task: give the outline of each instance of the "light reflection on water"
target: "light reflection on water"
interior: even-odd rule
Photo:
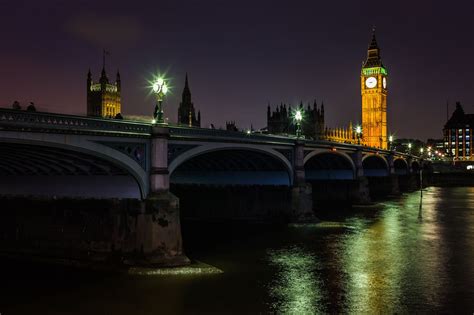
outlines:
[[[321,279],[318,278],[317,273],[319,265],[316,255],[298,246],[289,246],[291,247],[277,250],[268,250],[268,256],[271,264],[275,265],[277,269],[276,277],[268,286],[270,296],[274,302],[271,305],[271,310],[283,313],[287,313],[304,314],[324,311],[317,306],[320,305],[321,293]]]
[[[320,224],[291,226],[287,228],[267,228],[260,226],[245,226],[240,223],[229,226],[207,227],[197,223],[185,231],[186,252],[193,258],[222,269],[225,274],[209,276],[154,278],[92,275],[54,268],[47,269],[35,266],[29,269],[22,269],[14,265],[0,265],[0,277],[4,291],[0,293],[0,313],[3,309],[18,313],[51,313],[52,307],[60,313],[93,314],[106,308],[113,314],[188,313],[275,313],[298,314],[331,313],[385,314],[390,313],[473,313],[474,306],[474,188],[428,188],[423,194],[423,201],[420,213],[420,192],[411,193],[375,206],[359,209],[339,222],[327,222]],[[8,308],[1,307],[8,300]]]
[[[375,218],[360,216],[353,217],[340,224],[344,231],[326,239],[326,244],[319,248],[308,248],[307,244],[271,250],[267,253],[270,262],[278,267],[274,278],[269,287],[269,294],[272,300],[272,310],[285,313],[313,313],[346,311],[357,313],[367,313],[408,312],[413,309],[422,310],[436,310],[440,308],[446,296],[446,283],[449,277],[448,262],[450,249],[445,243],[442,221],[439,217],[443,209],[439,208],[441,188],[429,188],[424,193],[420,210],[420,195],[416,192],[396,200],[382,203]],[[326,226],[312,226],[314,232]],[[324,279],[338,283],[327,283]]]

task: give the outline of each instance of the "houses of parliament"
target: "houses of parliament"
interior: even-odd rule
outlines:
[[[311,107],[308,103],[306,107],[301,103],[292,109],[291,105],[281,104],[274,110],[268,104],[267,111],[267,125],[266,132],[270,134],[278,134],[295,135],[296,127],[293,121],[294,110],[298,109],[304,112],[301,128],[302,134],[309,139],[316,139],[355,144],[359,142],[368,146],[387,149],[387,71],[382,62],[380,52],[375,35],[375,30],[373,30],[372,37],[367,50],[367,57],[363,63],[360,75],[361,103],[362,122],[361,129],[362,133],[359,139],[351,122],[347,127],[339,128],[330,128],[325,125],[325,108],[323,102],[318,106],[315,100]],[[93,82],[90,69],[87,76],[87,115],[106,118],[122,118],[121,109],[121,81],[119,72],[117,72],[115,82],[110,83],[105,70],[105,58],[104,65],[98,83]],[[200,112],[196,112],[191,97],[187,73],[186,74],[182,96],[178,109],[178,124],[193,127],[201,127],[201,117]],[[226,127],[230,130],[236,130],[235,123],[231,126]]]
[[[107,118],[123,119],[121,109],[121,81],[120,74],[117,70],[116,79],[115,83],[110,83],[105,70],[105,60],[98,83],[93,83],[91,71],[89,69],[87,76],[87,116]],[[186,74],[185,82],[182,94],[182,99],[178,108],[178,124],[193,127],[201,127],[201,116],[198,110],[197,116],[191,97],[191,93],[188,81],[188,75]]]
[[[375,35],[375,30],[373,30],[371,40],[367,50],[367,57],[362,66],[360,77],[362,123],[361,130],[361,143],[368,146],[387,149],[387,71],[382,62],[379,49]],[[294,108],[304,112],[304,118],[301,125],[303,135],[308,138],[356,144],[359,140],[351,122],[347,127],[339,128],[329,128],[325,126],[324,111],[324,104],[321,102],[320,108],[315,101],[312,107],[308,104],[306,110],[302,103]],[[272,112],[270,104],[267,109],[267,131],[271,134],[294,134],[296,127],[293,122],[292,116],[293,112],[291,105],[281,104]]]

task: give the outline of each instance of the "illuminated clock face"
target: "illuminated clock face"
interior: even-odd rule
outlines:
[[[368,88],[374,88],[377,84],[377,79],[374,77],[370,77],[366,79],[365,83]]]
[[[384,77],[382,82],[383,84],[383,88],[386,89],[387,85],[387,81],[385,77]]]

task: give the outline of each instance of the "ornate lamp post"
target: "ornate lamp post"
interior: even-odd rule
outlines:
[[[301,137],[301,122],[303,118],[303,115],[301,110],[299,109],[297,110],[296,111],[294,117],[296,124],[297,127],[296,132],[296,137],[299,138]]]
[[[393,142],[393,137],[391,134],[389,137],[389,150],[392,151],[393,150],[392,146]]]
[[[408,143],[408,153],[411,154],[411,152],[412,144],[410,143]]]
[[[359,124],[358,126],[356,126],[355,130],[358,142],[358,145],[360,145],[360,141],[362,133],[362,128]]]
[[[420,157],[423,156],[424,150],[424,149],[422,146],[420,149]]]
[[[164,123],[163,112],[162,104],[164,97],[167,93],[168,91],[168,87],[164,79],[163,78],[159,78],[153,83],[152,87],[153,91],[155,94],[157,102],[154,112],[154,123]]]

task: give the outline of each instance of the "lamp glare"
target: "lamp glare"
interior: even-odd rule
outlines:
[[[302,119],[302,114],[300,110],[297,110],[295,114],[295,118],[297,121],[301,121]]]

